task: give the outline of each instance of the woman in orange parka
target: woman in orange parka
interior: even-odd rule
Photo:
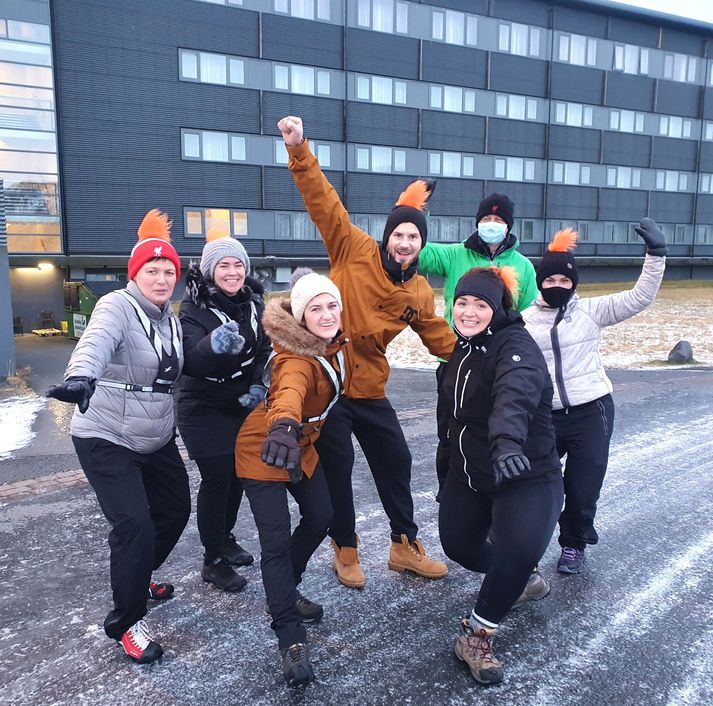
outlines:
[[[304,623],[317,622],[323,615],[322,606],[305,598],[297,589],[308,561],[326,535],[333,513],[326,480],[314,446],[328,412],[343,390],[345,369],[342,348],[346,340],[340,335],[342,302],[338,287],[328,278],[307,270],[308,274],[294,278],[290,300],[274,299],[268,302],[263,318],[264,329],[272,340],[274,353],[266,368],[266,384],[270,385],[265,404],[257,407],[248,417],[241,428],[236,441],[236,471],[241,480],[255,519],[261,547],[261,571],[273,628],[277,635],[285,678],[290,686],[305,684],[315,678],[308,657]],[[287,492],[297,501],[302,517],[292,534]]]

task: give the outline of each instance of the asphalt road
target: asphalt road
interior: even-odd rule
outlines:
[[[103,635],[101,624],[109,605],[107,528],[91,490],[84,485],[0,505],[0,692],[3,704],[299,704],[588,704],[713,704],[713,433],[713,370],[613,371],[617,416],[611,460],[598,514],[599,546],[590,549],[584,573],[566,578],[554,572],[559,549],[554,539],[540,566],[554,587],[549,597],[511,613],[500,627],[494,650],[505,666],[505,682],[489,689],[477,685],[451,651],[459,620],[473,605],[481,578],[451,563],[448,578],[433,582],[387,570],[389,529],[366,465],[360,456],[354,474],[362,560],[368,581],[363,592],[351,591],[338,585],[330,567],[331,550],[324,542],[308,568],[302,592],[326,606],[324,622],[309,629],[317,683],[293,693],[283,684],[276,643],[264,611],[264,596],[257,564],[243,571],[250,582],[243,593],[226,596],[200,580],[200,548],[194,518],[158,577],[176,583],[177,597],[152,609],[147,619],[167,652],[161,663],[142,667],[129,663],[118,646]],[[413,489],[421,537],[430,552],[442,558],[437,533],[437,505],[434,501],[434,377],[431,372],[395,371],[389,388],[414,456]],[[237,537],[256,555],[260,549],[247,503],[239,513]],[[76,461],[51,465],[52,448],[34,449],[49,469],[77,468]],[[188,465],[194,494],[197,487],[196,467]],[[11,462],[21,469],[28,457],[19,457]]]

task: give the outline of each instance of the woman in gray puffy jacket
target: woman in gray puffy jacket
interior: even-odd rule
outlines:
[[[599,355],[601,329],[631,318],[654,302],[664,275],[666,248],[665,237],[651,218],[643,218],[636,230],[648,247],[641,274],[633,288],[616,294],[581,299],[576,292],[579,276],[572,251],[576,245],[577,233],[570,229],[557,233],[544,256],[536,276],[539,294],[532,306],[522,313],[527,329],[542,350],[554,385],[553,418],[559,456],[567,456],[564,471],[565,505],[559,519],[559,543],[562,549],[557,568],[562,574],[577,574],[583,566],[585,546],[599,542],[594,525],[597,503],[607,467],[614,417],[612,386]]]
[[[187,473],[175,443],[172,389],[183,364],[181,329],[171,309],[171,298],[180,270],[180,260],[170,241],[170,220],[157,209],[147,213],[138,231],[139,241],[132,251],[128,268],[129,282],[126,288],[109,293],[99,300],[67,366],[64,383],[50,387],[47,395],[77,405],[70,427],[76,453],[110,526],[111,578],[114,606],[104,621],[105,634],[119,642],[128,656],[142,664],[160,658],[164,650],[152,638],[144,619],[148,598],[162,599],[171,597],[173,585],[152,582],[152,571],[159,568],[177,543],[190,515],[190,497]]]

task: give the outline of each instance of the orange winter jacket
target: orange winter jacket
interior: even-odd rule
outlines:
[[[276,353],[271,362],[269,390],[265,404],[259,404],[250,414],[241,427],[236,440],[235,459],[236,474],[240,477],[269,481],[289,482],[289,474],[286,470],[267,465],[261,459],[261,450],[271,424],[281,419],[291,419],[302,423],[301,454],[301,467],[306,476],[311,477],[318,462],[318,456],[315,447],[324,420],[319,419],[340,390],[335,390],[334,382],[316,356],[321,356],[333,369],[341,390],[340,351],[347,347],[344,339],[328,344],[299,325],[292,315],[289,300],[273,299],[267,303],[263,319],[264,329],[271,339]]]
[[[455,335],[445,320],[435,314],[434,294],[426,279],[417,274],[402,284],[393,282],[382,268],[380,245],[366,233],[351,223],[347,212],[335,190],[326,178],[306,140],[301,145],[288,148],[290,169],[311,218],[319,230],[329,255],[331,268],[330,277],[340,289],[343,301],[342,328],[352,342],[345,352],[347,367],[346,397],[356,399],[379,399],[385,397],[385,387],[389,374],[389,365],[385,355],[387,345],[407,326],[411,326],[434,357],[449,358],[456,341]]]

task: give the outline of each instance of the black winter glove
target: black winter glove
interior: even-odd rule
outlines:
[[[635,227],[636,231],[646,244],[648,254],[655,256],[665,256],[667,252],[666,240],[664,235],[654,220],[645,216],[640,222],[640,226]]]
[[[236,355],[241,352],[245,344],[245,339],[239,332],[238,324],[234,321],[230,321],[213,330],[210,338],[212,351],[216,354],[227,354]]]
[[[522,472],[529,471],[531,467],[529,460],[525,455],[521,454],[504,454],[496,458],[493,462],[493,468],[495,479],[495,485],[499,486],[507,479],[519,477]]]
[[[77,404],[80,412],[83,414],[87,411],[89,405],[89,401],[95,390],[96,384],[96,379],[80,376],[74,376],[66,379],[63,383],[57,385],[53,385],[46,391],[46,396],[54,398],[64,402],[73,403]]]
[[[284,468],[289,472],[291,483],[296,484],[302,479],[303,473],[300,464],[301,453],[299,443],[301,436],[301,425],[296,421],[289,419],[282,419],[275,422],[270,428],[266,439],[262,446],[261,457],[266,464],[278,468]]]

